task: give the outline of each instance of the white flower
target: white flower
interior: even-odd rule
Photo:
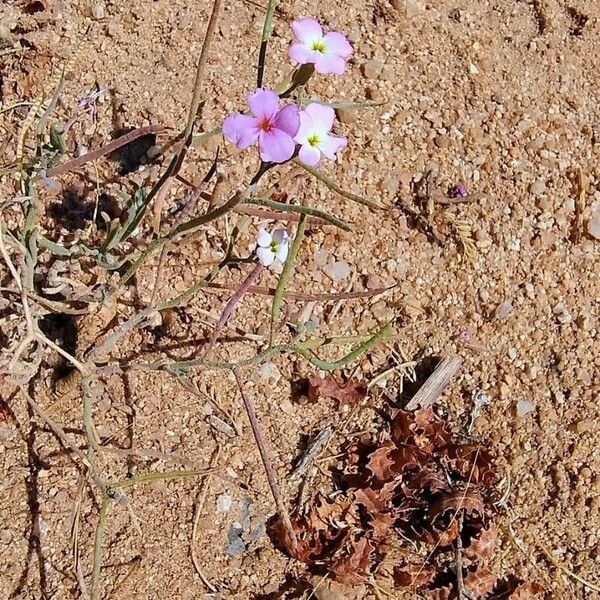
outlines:
[[[335,112],[333,108],[319,103],[315,102],[309,104],[300,113],[300,128],[294,139],[301,147],[299,151],[299,157],[302,162],[311,166],[316,166],[320,161],[322,155],[331,160],[335,160],[338,154],[347,144],[347,138],[330,134],[335,118]]]
[[[280,229],[276,230],[271,234],[263,228],[258,231],[256,253],[260,263],[266,267],[270,266],[277,260],[283,264],[288,256],[289,248],[289,235],[286,229]]]

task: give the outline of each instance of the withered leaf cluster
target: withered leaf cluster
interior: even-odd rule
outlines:
[[[492,455],[483,445],[458,441],[430,407],[414,411],[397,411],[392,417],[389,432],[382,441],[362,440],[347,445],[334,478],[338,491],[328,496],[317,492],[305,513],[292,521],[299,542],[295,550],[281,526],[275,528],[276,541],[290,554],[316,571],[325,571],[338,581],[348,585],[361,585],[372,574],[389,574],[398,588],[407,587],[435,600],[458,599],[457,564],[462,572],[461,585],[470,598],[490,600],[522,600],[535,598],[543,590],[535,584],[514,579],[497,579],[485,564],[496,548],[498,533],[491,496],[497,477]]]

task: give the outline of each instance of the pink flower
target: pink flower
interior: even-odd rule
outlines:
[[[347,144],[346,138],[330,134],[335,116],[334,108],[314,102],[309,104],[300,113],[300,128],[294,139],[301,147],[299,151],[299,157],[301,161],[310,166],[316,166],[319,162],[322,154],[330,160],[335,160],[338,152],[342,150]]]
[[[287,258],[289,250],[289,233],[284,229],[275,230],[272,234],[267,231],[263,228],[258,231],[256,253],[260,263],[266,267],[271,266],[276,260],[283,264]]]
[[[279,108],[280,99],[276,93],[270,90],[259,88],[247,97],[251,114],[233,113],[224,120],[222,128],[224,134],[227,139],[235,144],[238,149],[245,149],[258,140],[260,158],[266,162],[282,163],[290,159],[295,151],[295,144],[293,138],[298,131],[300,123],[298,106],[292,104]]]
[[[293,21],[292,26],[297,42],[293,43],[289,50],[289,57],[300,64],[314,64],[316,72],[327,74],[341,74],[345,72],[346,61],[352,53],[352,48],[344,35],[338,32],[331,32],[324,34],[320,24],[310,16]]]

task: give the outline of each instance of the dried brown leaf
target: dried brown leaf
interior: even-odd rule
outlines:
[[[353,380],[348,381],[344,385],[340,385],[331,374],[323,378],[316,376],[311,376],[308,381],[308,398],[312,401],[317,401],[324,398],[330,398],[336,400],[341,405],[350,404],[354,404],[361,401],[366,396],[367,388],[364,384]]]
[[[490,556],[496,548],[498,539],[498,527],[492,520],[487,528],[483,527],[476,536],[472,538],[469,545],[464,549],[464,553],[467,558],[474,561]]]
[[[391,441],[387,441],[380,447],[376,449],[369,455],[368,460],[367,467],[371,472],[376,480],[383,481],[388,481],[396,475],[396,471],[392,468],[395,464],[395,460],[390,455],[395,448],[395,444]]]
[[[445,428],[444,423],[436,416],[431,407],[427,407],[416,411],[409,411],[399,410],[395,415],[392,421],[391,434],[392,438],[399,447],[403,444],[414,445],[421,450],[429,454],[435,450],[446,446],[451,440],[451,435]]]
[[[481,445],[475,444],[464,444],[456,445],[452,444],[447,449],[447,453],[443,458],[449,472],[458,474],[462,480],[488,487],[494,483],[497,479],[497,474],[493,462],[493,458],[489,451]]]
[[[335,580],[348,585],[358,585],[364,581],[365,576],[372,565],[375,548],[371,540],[366,537],[363,532],[357,532],[349,535],[349,539],[342,554],[334,563],[331,568],[331,572]]]
[[[394,582],[397,587],[409,587],[417,589],[429,584],[433,579],[437,573],[437,569],[431,565],[420,563],[405,563],[407,564],[397,565],[394,569]]]
[[[468,591],[472,592],[477,597],[481,597],[490,593],[494,588],[498,579],[490,570],[485,567],[475,567],[469,567],[464,578],[464,584]]]
[[[454,515],[459,511],[463,511],[468,515],[472,515],[485,516],[485,508],[483,500],[480,493],[476,488],[471,487],[464,490],[455,488],[450,494],[446,494],[440,497],[430,508],[429,512],[432,522],[443,516],[451,510]]]

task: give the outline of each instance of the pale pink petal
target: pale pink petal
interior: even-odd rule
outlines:
[[[257,256],[261,264],[267,267],[273,263],[275,259],[275,255],[273,251],[269,248],[258,247],[256,251]]]
[[[314,127],[313,122],[311,117],[305,109],[300,112],[300,126],[298,132],[295,137],[294,140],[300,144],[304,144],[308,143],[308,137],[314,133]]]
[[[223,134],[227,139],[235,144],[238,149],[244,149],[251,145],[258,139],[259,131],[257,121],[255,118],[248,115],[243,115],[239,113],[234,113],[226,118],[223,123],[222,128]]]
[[[317,102],[314,102],[307,105],[305,109],[312,121],[313,125],[313,131],[322,135],[330,131],[333,125],[335,117],[335,112],[333,108]]]
[[[318,73],[325,74],[335,74],[340,75],[344,73],[346,66],[346,62],[344,58],[336,54],[324,53],[323,54],[319,54],[315,63],[315,69]]]
[[[288,254],[289,250],[289,246],[288,243],[286,243],[279,246],[275,254],[275,256],[282,264],[286,261]]]
[[[275,117],[279,109],[279,96],[271,90],[262,88],[258,88],[253,93],[248,96],[248,104],[253,114],[260,119],[271,119]]]
[[[321,153],[318,149],[306,144],[301,147],[299,151],[299,159],[304,163],[310,166],[316,166],[319,164]]]
[[[338,55],[344,58],[348,58],[352,54],[353,50],[346,37],[342,34],[338,32],[330,32],[325,35],[323,39],[326,46],[326,52]]]
[[[293,43],[290,47],[288,53],[290,58],[294,61],[300,64],[307,64],[315,62],[319,53],[311,49],[307,46],[301,43]]]
[[[298,19],[292,22],[291,27],[297,39],[302,43],[308,44],[313,41],[322,38],[323,34],[321,26],[314,18],[308,17],[303,17],[305,18]]]
[[[277,229],[277,230],[273,232],[272,237],[273,240],[277,245],[286,244],[289,238],[289,234],[287,230],[285,229]]]
[[[289,104],[279,111],[273,122],[274,127],[283,131],[293,137],[297,134],[300,126],[300,119],[299,110],[297,106],[293,104]]]
[[[345,137],[332,135],[326,135],[322,140],[319,146],[320,151],[330,160],[335,160],[338,154],[341,150],[347,146],[347,140]]]
[[[259,151],[262,161],[280,163],[285,162],[293,156],[295,149],[295,144],[292,137],[283,131],[278,129],[273,129],[268,132],[261,132],[259,136]]]
[[[257,242],[258,246],[266,248],[269,247],[273,239],[270,233],[266,230],[264,228],[260,228],[257,235]]]

